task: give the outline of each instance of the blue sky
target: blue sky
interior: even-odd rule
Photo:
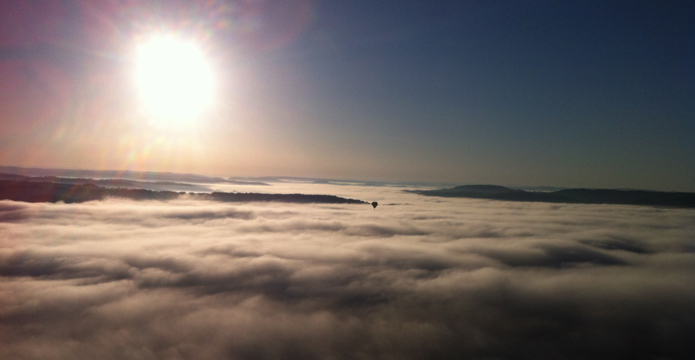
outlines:
[[[546,185],[695,191],[695,18],[695,7],[687,1],[354,1],[348,2],[295,0],[257,2],[214,2],[219,7],[206,12],[197,1],[162,2],[157,10],[138,10],[143,2],[127,1],[129,7],[98,8],[70,16],[36,15],[38,24],[61,24],[70,29],[50,39],[38,36],[34,43],[62,49],[60,55],[45,56],[41,59],[64,72],[70,101],[56,97],[55,103],[70,103],[61,114],[19,121],[15,112],[4,109],[21,94],[0,93],[0,125],[7,129],[0,152],[3,165],[199,172],[216,176],[275,175],[384,180],[413,180],[520,185]],[[197,35],[209,25],[200,41],[216,68],[219,85],[216,111],[184,131],[144,126],[142,118],[132,115],[132,91],[127,84],[128,45],[152,27]],[[15,54],[28,41],[16,35],[25,29],[1,28],[2,54]],[[95,91],[103,95],[97,111],[81,113],[76,104],[89,108]],[[81,9],[83,1],[45,1]],[[34,10],[22,9],[7,13],[32,18]],[[110,25],[90,28],[96,15]],[[224,29],[211,25],[218,17],[228,21]],[[17,60],[28,63],[38,56],[31,53]],[[96,47],[109,57],[92,56]],[[66,42],[83,52],[65,50]],[[88,82],[102,75],[102,83]],[[174,9],[176,16],[164,15]]]
[[[318,89],[312,96],[334,113],[349,115],[330,124],[343,133],[357,127],[355,137],[396,147],[408,154],[414,147],[431,155],[426,161],[443,161],[437,172],[443,176],[457,174],[497,182],[521,181],[532,182],[570,182],[574,185],[597,186],[617,178],[628,186],[659,186],[662,177],[682,178],[680,187],[692,183],[695,130],[695,93],[693,69],[695,42],[691,7],[660,3],[604,5],[598,2],[531,2],[461,3],[400,6],[396,3],[366,4],[348,9],[324,9],[325,19],[319,19],[316,32],[326,31],[339,49],[326,53],[311,53],[299,61]],[[362,129],[370,133],[365,138]]]

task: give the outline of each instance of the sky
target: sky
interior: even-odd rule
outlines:
[[[291,176],[390,181],[424,181],[475,184],[651,189],[695,192],[695,8],[691,1],[365,1],[274,0],[240,1],[37,0],[0,2],[0,165],[109,170],[169,171],[221,176]],[[151,113],[137,84],[138,48],[154,36],[172,36],[196,45],[208,65],[214,82],[209,106],[182,122]],[[171,55],[162,67],[178,59]],[[169,101],[172,107],[187,101]]]
[[[694,210],[637,206],[536,203],[429,197],[403,192],[401,188],[299,183],[264,186],[265,192],[296,193],[325,193],[380,202],[376,210],[369,204],[226,203],[184,199],[166,202],[113,199],[76,204],[0,201],[0,359],[15,359],[326,359],[689,359],[695,350],[692,339],[695,334],[695,214]]]

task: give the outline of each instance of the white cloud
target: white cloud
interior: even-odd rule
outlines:
[[[428,198],[402,193],[398,189],[321,185],[320,192],[380,202],[381,206],[254,203],[244,204],[187,201],[139,202],[116,200],[78,204],[30,204],[0,200],[0,358],[43,359],[117,358],[222,359],[330,358],[335,359],[527,358],[660,357],[683,358],[695,350],[691,344],[695,327],[695,211],[631,206],[541,204]],[[309,183],[302,189],[287,192],[313,192]]]

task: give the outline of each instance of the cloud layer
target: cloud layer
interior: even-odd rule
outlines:
[[[378,200],[381,204],[375,211],[368,205],[230,204],[192,201],[142,202],[115,200],[77,204],[33,204],[0,201],[0,359],[319,359],[672,358],[688,358],[695,350],[695,211],[631,206],[571,205],[426,198],[392,189],[333,187],[335,195]]]

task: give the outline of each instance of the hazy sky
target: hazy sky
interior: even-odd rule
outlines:
[[[695,7],[691,1],[274,1],[123,1],[48,0],[40,1],[2,1],[0,8],[0,165],[191,172],[222,176],[276,175],[381,180],[416,180],[498,184],[638,188],[695,191]],[[207,110],[186,123],[156,122],[143,106],[135,80],[136,48],[153,34],[168,34],[196,43],[209,63],[214,77],[214,100]]]

